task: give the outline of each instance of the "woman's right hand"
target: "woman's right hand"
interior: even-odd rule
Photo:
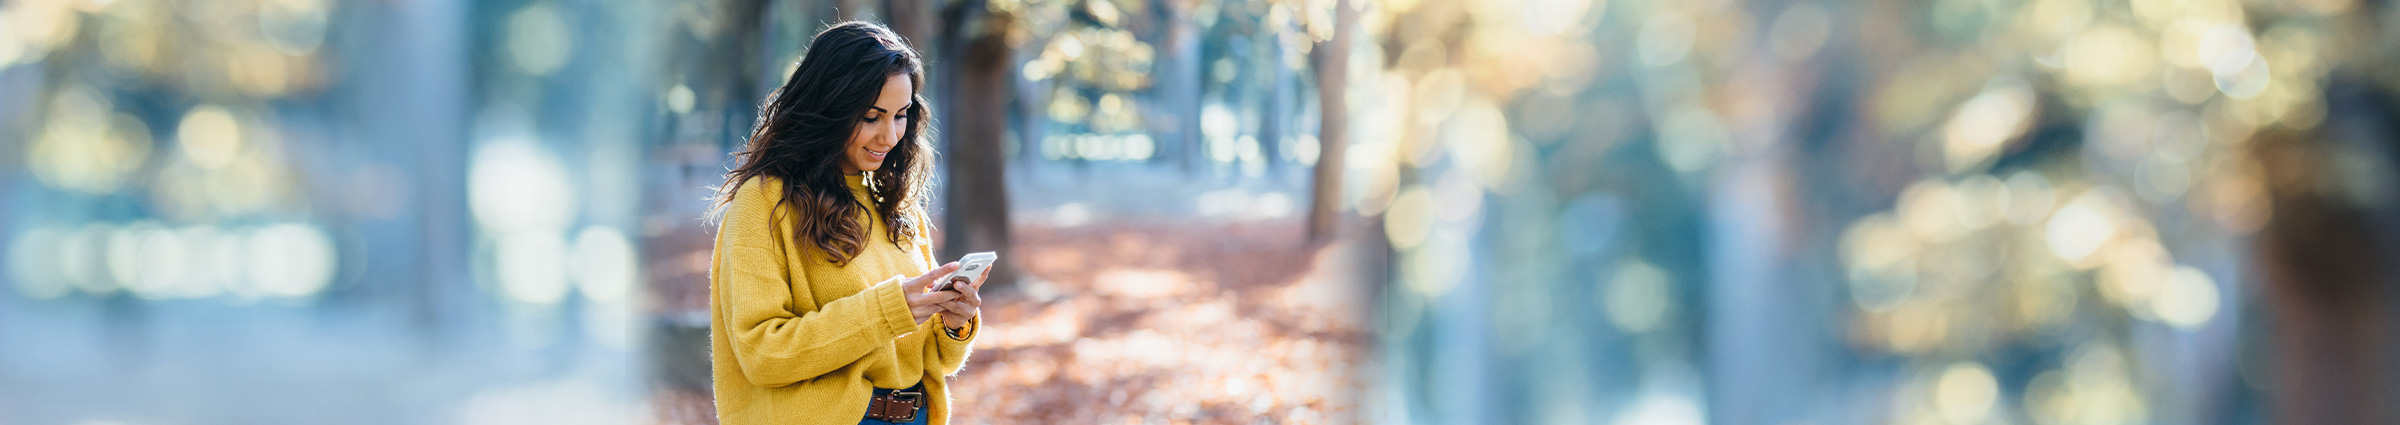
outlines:
[[[956,291],[928,291],[937,285],[940,279],[949,275],[961,266],[956,262],[951,262],[919,276],[909,278],[903,287],[906,302],[916,324],[923,324],[927,319],[943,310],[942,304],[953,300],[962,295]]]

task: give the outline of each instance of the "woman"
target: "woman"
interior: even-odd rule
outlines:
[[[923,81],[919,56],[887,27],[850,21],[819,32],[787,82],[766,101],[754,130],[714,203],[720,220],[711,268],[712,358],[718,416],[722,424],[946,423],[949,410],[945,377],[960,370],[979,326],[978,285],[959,285],[956,290],[932,291],[935,282],[958,268],[956,262],[933,268],[924,208],[933,151],[921,140],[927,111],[918,93]]]

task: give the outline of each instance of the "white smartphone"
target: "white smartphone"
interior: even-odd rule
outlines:
[[[984,275],[984,271],[992,266],[998,256],[993,252],[977,252],[964,255],[959,262],[960,267],[944,279],[936,291],[953,289],[958,284],[979,285]]]

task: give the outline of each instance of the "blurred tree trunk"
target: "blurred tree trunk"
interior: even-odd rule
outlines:
[[[927,4],[929,0],[884,0],[882,5],[886,13],[885,24],[903,37],[906,43],[919,50],[921,55],[928,58],[938,55],[930,50],[933,46],[927,44],[931,39],[935,23],[931,5]]]
[[[665,119],[659,131],[674,145],[684,145],[697,151],[668,148],[653,153],[653,160],[684,164],[682,176],[710,184],[723,178],[718,163],[743,146],[755,122],[757,106],[772,87],[765,87],[768,71],[760,65],[793,52],[773,52],[767,36],[776,3],[770,0],[709,0],[706,19],[725,24],[717,32],[670,37],[662,44],[665,75],[676,75],[698,95],[692,116],[714,117],[710,120]],[[669,259],[710,252],[713,227],[703,227],[698,220],[678,220],[672,231],[643,238],[642,248],[652,260],[644,265],[650,299],[659,301],[644,326],[648,384],[658,390],[651,394],[659,423],[715,424],[709,346],[710,330],[706,313],[709,282],[705,271],[693,271]],[[683,194],[691,180],[665,179],[663,193]],[[673,202],[690,202],[690,198],[675,197]],[[811,5],[804,2],[783,5]]]
[[[724,5],[726,26],[720,38],[731,42],[710,43],[706,40],[699,40],[711,46],[699,53],[701,62],[715,64],[701,69],[732,70],[730,74],[704,73],[707,77],[696,78],[694,83],[704,85],[719,84],[726,89],[721,100],[726,112],[720,115],[722,129],[732,137],[719,138],[729,152],[744,146],[755,122],[757,106],[770,88],[762,88],[759,63],[772,54],[767,52],[766,27],[772,0],[725,0]],[[722,81],[710,81],[715,78],[726,78]]]
[[[1347,141],[1347,113],[1346,92],[1349,56],[1358,13],[1348,0],[1336,0],[1334,35],[1310,52],[1316,66],[1318,95],[1320,105],[1319,154],[1315,164],[1310,208],[1307,220],[1308,238],[1313,242],[1323,242],[1333,238],[1339,225],[1342,179]]]
[[[1165,92],[1162,101],[1174,114],[1171,126],[1173,130],[1165,140],[1170,141],[1175,150],[1160,149],[1159,152],[1172,152],[1183,172],[1189,175],[1196,175],[1205,163],[1204,134],[1202,127],[1204,64],[1201,47],[1202,37],[1196,14],[1197,2],[1168,2],[1165,6],[1169,13],[1161,65],[1165,78],[1157,80]]]
[[[1264,81],[1267,85],[1264,99],[1260,106],[1265,112],[1261,117],[1259,132],[1256,141],[1265,174],[1271,181],[1280,176],[1285,168],[1283,164],[1283,150],[1287,138],[1293,137],[1293,122],[1297,121],[1293,105],[1295,72],[1283,59],[1288,47],[1282,42],[1267,43],[1266,53],[1272,65]]]
[[[1008,202],[1005,168],[1004,135],[1009,130],[1007,123],[1013,66],[1006,35],[1015,23],[1013,16],[990,13],[985,1],[969,0],[952,3],[944,10],[938,47],[945,57],[935,60],[937,80],[948,83],[931,85],[945,94],[934,114],[941,128],[939,140],[946,145],[942,157],[949,166],[944,188],[944,242],[937,261],[948,262],[970,252],[992,251],[1001,253],[1000,264],[991,277],[993,283],[1004,287],[1014,283],[1015,267],[1005,267],[1011,263]]]
[[[2394,318],[2391,265],[2394,218],[2389,203],[2389,182],[2373,183],[2361,180],[2385,177],[2350,166],[2362,161],[2387,170],[2400,163],[2392,157],[2391,123],[2396,117],[2383,92],[2337,81],[2328,87],[2328,120],[2308,134],[2281,129],[2262,132],[2251,144],[2265,171],[2273,217],[2256,238],[2266,284],[2264,300],[2269,310],[2272,382],[2260,383],[2271,390],[2270,422],[2285,424],[2340,424],[2393,423],[2392,392],[2391,335]],[[2360,196],[2365,191],[2383,191],[2385,196]]]

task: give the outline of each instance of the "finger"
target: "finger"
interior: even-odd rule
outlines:
[[[973,286],[979,291],[982,286],[990,282],[988,278],[986,279],[982,279],[975,281]]]
[[[954,300],[958,297],[957,293],[953,291],[939,291],[916,294],[911,301],[911,305],[933,305]]]
[[[927,272],[915,278],[913,283],[925,287],[929,289],[942,278],[957,270],[959,263],[955,262],[950,262]]]
[[[914,278],[911,283],[916,286],[929,290],[935,288],[939,284],[941,279],[956,270],[958,264],[954,262],[931,270]]]
[[[971,308],[965,311],[945,311],[941,314],[949,315],[949,323],[956,325],[963,325],[967,323],[978,314],[978,311]]]
[[[961,302],[952,301],[950,302],[945,302],[941,304],[944,309],[953,312],[964,313],[974,308],[974,307]]]
[[[956,291],[962,294],[960,299],[965,300],[972,304],[980,305],[980,298],[979,289],[980,283],[972,285],[962,285],[955,287]]]

